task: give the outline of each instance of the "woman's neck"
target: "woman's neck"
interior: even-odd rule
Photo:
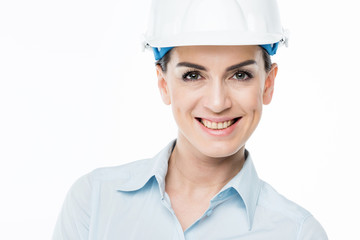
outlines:
[[[190,143],[178,139],[169,161],[168,174],[167,172],[166,181],[167,189],[180,189],[185,194],[191,194],[200,191],[207,194],[214,195],[241,170],[245,160],[244,151],[244,147],[239,150],[236,154],[227,157],[217,158],[206,156],[193,147]]]

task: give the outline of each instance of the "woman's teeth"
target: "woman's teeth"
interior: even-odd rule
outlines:
[[[235,121],[234,119],[228,121],[220,122],[212,122],[207,120],[201,119],[201,123],[206,127],[210,129],[224,129],[232,125]]]

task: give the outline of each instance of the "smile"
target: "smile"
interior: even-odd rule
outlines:
[[[203,124],[206,128],[214,130],[220,130],[225,129],[229,127],[235,123],[236,121],[240,119],[241,118],[236,118],[229,120],[221,122],[215,122],[208,120],[200,118],[197,118],[197,120]]]

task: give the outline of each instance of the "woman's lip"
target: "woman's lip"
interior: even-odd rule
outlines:
[[[208,128],[201,123],[201,119],[196,121],[199,125],[202,130],[208,134],[213,136],[220,137],[224,137],[230,135],[235,129],[237,125],[241,120],[242,117],[238,117],[240,118],[235,118],[236,120],[232,125],[226,128],[222,129],[212,129]],[[231,120],[234,119],[233,117]]]
[[[241,118],[242,117],[218,117],[214,118],[210,117],[205,118],[201,117],[197,117],[195,118],[201,121],[202,120],[206,120],[208,121],[217,123],[229,121]]]

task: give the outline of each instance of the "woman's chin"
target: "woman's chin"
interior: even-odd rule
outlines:
[[[236,154],[242,149],[244,145],[232,145],[225,143],[211,144],[211,143],[204,146],[202,146],[197,149],[204,155],[208,157],[215,158],[223,158],[235,155]]]

